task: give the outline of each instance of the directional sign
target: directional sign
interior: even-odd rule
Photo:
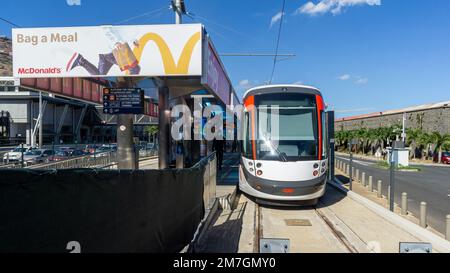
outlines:
[[[106,114],[144,114],[144,93],[142,89],[138,88],[103,88],[103,112]]]

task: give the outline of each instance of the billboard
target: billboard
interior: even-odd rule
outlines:
[[[206,86],[210,88],[221,100],[224,104],[228,105],[230,102],[230,98],[231,84],[222,65],[218,56],[211,41],[208,38],[207,56],[206,61],[207,59],[205,74],[202,79],[202,83]]]
[[[183,24],[181,25],[152,25],[118,26],[69,27],[55,28],[17,28],[12,30],[13,48],[13,74],[17,78],[73,77],[110,77],[133,76],[202,76],[202,24]],[[80,86],[73,87],[78,91]]]

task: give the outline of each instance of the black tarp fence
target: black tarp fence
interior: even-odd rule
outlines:
[[[129,252],[178,252],[190,242],[204,214],[203,193],[203,176],[208,159],[188,169],[156,170],[95,170],[83,169],[61,170],[0,170],[0,252],[70,252],[69,242],[75,241],[80,247],[82,253],[100,252],[104,253]]]

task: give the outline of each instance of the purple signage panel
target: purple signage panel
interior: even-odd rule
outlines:
[[[208,42],[208,55],[207,72],[206,83],[213,92],[228,106],[230,99],[230,89],[231,85],[226,75],[224,70],[221,65],[217,55],[210,42]]]

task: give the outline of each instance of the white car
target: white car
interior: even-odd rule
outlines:
[[[3,158],[3,162],[5,163],[12,162],[16,162],[20,161],[22,156],[22,152],[25,153],[33,149],[32,147],[24,147],[26,146],[22,147],[24,148],[18,147],[9,152],[4,154]]]

